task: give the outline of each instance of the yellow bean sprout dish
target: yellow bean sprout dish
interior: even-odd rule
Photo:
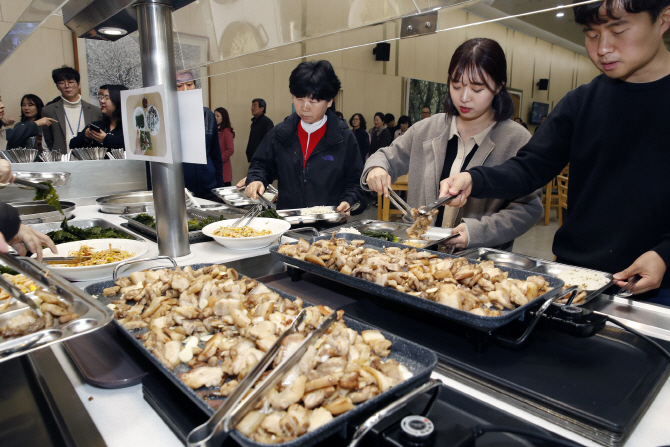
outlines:
[[[95,251],[93,247],[87,245],[83,245],[77,250],[69,252],[67,256],[87,258],[87,259],[79,263],[67,264],[58,264],[59,266],[66,267],[81,267],[108,264],[121,261],[135,256],[135,252],[131,252],[117,248],[113,248],[111,243],[109,245],[109,249]]]
[[[267,235],[272,234],[272,231],[269,229],[257,230],[248,226],[241,227],[222,227],[214,231],[214,235],[222,237],[242,238],[243,237],[255,237]]]

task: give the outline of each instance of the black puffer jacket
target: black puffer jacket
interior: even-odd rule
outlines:
[[[344,201],[352,205],[358,202],[362,194],[358,179],[361,174],[363,165],[358,145],[354,133],[329,109],[326,133],[314,149],[303,168],[303,156],[298,134],[299,116],[295,113],[276,126],[267,134],[254,155],[247,176],[247,185],[254,181],[261,181],[266,186],[278,179],[279,195],[277,205],[277,209],[290,209],[324,205],[337,206]]]

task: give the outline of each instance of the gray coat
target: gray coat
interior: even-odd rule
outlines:
[[[52,150],[57,150],[63,153],[68,153],[68,146],[65,141],[67,121],[66,121],[62,97],[59,100],[44,107],[42,111],[42,116],[51,118],[57,120],[59,123],[54,123],[50,126],[43,128],[43,135],[44,141],[47,147]],[[103,120],[100,108],[93,105],[87,102],[82,99],[83,115],[85,126],[93,122]],[[75,131],[75,137],[78,131]]]
[[[402,137],[397,139],[388,147],[381,149],[367,159],[361,179],[361,185],[364,189],[369,190],[365,181],[370,170],[374,167],[383,167],[390,175],[394,183],[399,176],[408,174],[408,204],[415,208],[432,202],[438,198],[440,178],[445,158],[451,123],[445,114],[437,114],[414,124]],[[469,198],[465,206],[461,208],[449,226],[454,227],[463,222],[467,225],[469,236],[469,247],[495,247],[511,241],[523,234],[536,224],[542,213],[541,190],[526,196],[509,201],[498,199],[481,199]],[[496,124],[488,134],[466,168],[477,166],[496,166],[516,155],[517,151],[530,139],[530,133],[521,126],[509,119]]]

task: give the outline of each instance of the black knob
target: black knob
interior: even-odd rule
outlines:
[[[431,420],[422,416],[413,415],[403,418],[400,425],[401,429],[401,434],[404,439],[408,441],[409,445],[418,446],[428,445],[432,439],[434,431],[434,426]]]
[[[582,316],[584,312],[582,308],[574,306],[563,306],[560,310],[562,316],[572,320],[572,319],[576,319]]]

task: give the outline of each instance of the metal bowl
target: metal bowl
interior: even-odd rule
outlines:
[[[71,175],[69,172],[38,172],[17,171],[13,172],[16,178],[36,183],[44,182],[49,183],[54,187],[66,185]],[[18,186],[22,189],[31,189],[31,188],[24,186]]]
[[[136,191],[110,195],[101,197],[95,200],[100,207],[100,211],[104,213],[113,214],[130,214],[151,212],[155,211],[152,191]],[[186,203],[187,207],[192,205],[190,200],[186,195]]]
[[[37,149],[18,148],[0,151],[0,155],[4,158],[12,163],[29,163],[34,162],[36,158],[38,153]]]
[[[15,202],[8,204],[20,211],[19,212],[21,221],[25,224],[32,224],[52,222],[59,222],[63,220],[63,215],[57,210],[43,201],[32,201],[28,202]],[[74,202],[60,201],[63,212],[68,219],[72,219],[75,206]]]
[[[108,150],[104,147],[90,147],[88,148],[82,148],[72,149],[72,152],[76,155],[79,160],[101,160],[105,158],[106,152]]]

